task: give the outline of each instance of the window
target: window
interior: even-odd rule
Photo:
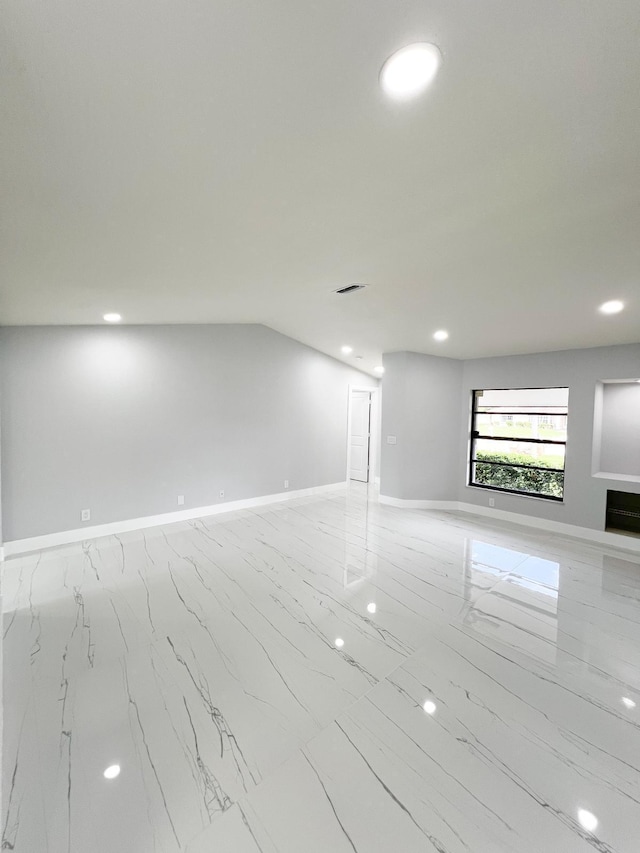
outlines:
[[[554,500],[562,500],[564,492],[564,475],[567,432],[568,388],[538,388],[532,389],[474,390],[473,395],[469,484],[489,489],[536,496]]]

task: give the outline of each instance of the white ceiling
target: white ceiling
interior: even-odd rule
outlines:
[[[640,338],[640,8],[638,0],[538,0],[534,3],[509,0],[358,0],[108,0],[5,0],[2,50],[4,177],[3,273],[0,314],[4,324],[96,323],[105,311],[119,311],[130,323],[261,322],[340,358],[340,345],[350,343],[369,370],[384,352],[403,349],[466,357],[637,342]],[[380,66],[392,51],[415,40],[436,42],[445,56],[439,76],[425,96],[402,105],[387,101],[377,85]],[[597,314],[597,305],[612,297],[626,301],[627,311],[609,318]],[[353,282],[367,282],[369,289],[342,298],[331,291]],[[435,344],[430,335],[443,326],[452,335],[445,344]]]

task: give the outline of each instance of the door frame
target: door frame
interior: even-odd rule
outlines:
[[[372,452],[372,448],[376,449],[379,441],[380,392],[380,386],[367,386],[363,384],[349,384],[348,389],[346,442],[347,448],[346,481],[350,483],[351,451],[352,392],[359,391],[371,393],[370,427],[369,450],[369,474],[367,486],[379,482],[379,473],[376,468],[376,453]]]

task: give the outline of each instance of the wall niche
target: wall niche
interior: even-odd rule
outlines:
[[[640,380],[636,379],[600,381],[596,388],[594,413],[593,476],[640,483]]]

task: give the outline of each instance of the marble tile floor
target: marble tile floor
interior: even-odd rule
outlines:
[[[84,542],[5,561],[3,578],[4,694],[2,849],[28,853],[502,853],[640,852],[640,561],[630,553],[464,514],[402,510],[379,505],[365,488]],[[105,779],[105,769],[119,766],[116,778]]]

